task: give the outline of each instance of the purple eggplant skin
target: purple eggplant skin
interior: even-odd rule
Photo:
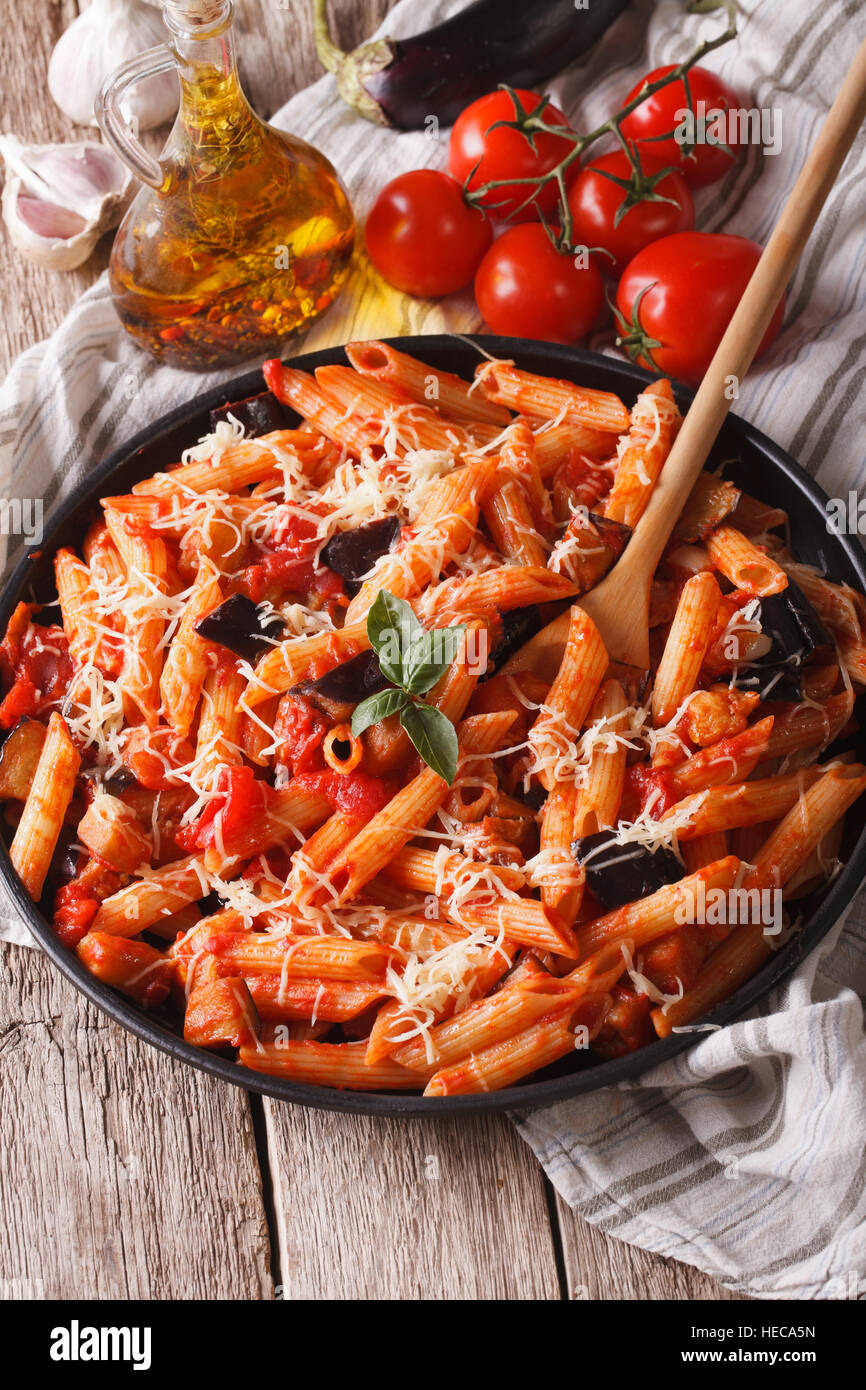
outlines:
[[[390,683],[381,671],[377,655],[370,648],[333,668],[314,681],[304,682],[292,690],[309,697],[313,690],[327,699],[352,704],[356,704],[388,687]]]
[[[629,903],[646,897],[683,878],[686,870],[671,850],[660,848],[653,851],[639,844],[619,845],[612,830],[603,830],[573,841],[571,849],[578,864],[584,866],[587,885],[605,911],[612,911]]]
[[[542,623],[542,616],[537,605],[509,610],[501,615],[501,636],[492,649],[487,671],[483,679],[489,678],[523,645],[540,630]]]
[[[266,391],[238,402],[231,402],[210,411],[210,426],[212,431],[216,429],[217,424],[226,420],[230,414],[243,425],[246,438],[256,438],[278,430],[291,428],[294,416],[270,391]]]
[[[462,11],[429,31],[401,40],[383,39],[372,45],[363,45],[344,59],[355,67],[351,77],[341,73],[341,92],[360,87],[365,115],[400,129],[424,129],[433,116],[442,124],[450,125],[468,104],[505,83],[517,88],[533,89],[586,53],[625,8],[628,0],[592,0],[585,9],[577,9],[573,0],[475,0]],[[389,60],[376,72],[377,62],[371,50]]]
[[[327,542],[321,553],[321,562],[344,579],[348,590],[354,585],[356,590],[360,582],[381,555],[389,552],[399,536],[401,528],[397,517],[389,517],[363,524],[350,530],[338,532]]]
[[[794,580],[789,577],[787,586],[781,593],[762,598],[760,619],[762,631],[773,642],[770,651],[756,661],[738,668],[733,682],[736,688],[758,693],[762,701],[799,702],[802,698],[802,666],[820,650],[833,651],[833,641],[819,615]]]
[[[214,610],[196,623],[195,630],[202,637],[223,646],[253,665],[269,646],[282,626],[281,621],[275,617],[265,620],[254,603],[246,595],[234,594]]]

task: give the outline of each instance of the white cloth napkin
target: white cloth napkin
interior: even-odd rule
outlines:
[[[590,1221],[625,1240],[696,1265],[729,1287],[761,1297],[852,1297],[866,1272],[866,1187],[863,1146],[866,1111],[866,1055],[861,998],[866,992],[866,904],[859,898],[848,920],[746,1021],[705,1036],[690,1052],[635,1082],[515,1119],[563,1197]],[[862,485],[866,471],[863,449],[866,294],[863,215],[866,142],[861,137],[830,197],[794,279],[783,334],[742,387],[736,410],[791,450],[833,496]],[[113,448],[136,431],[233,373],[199,376],[157,367],[118,328],[104,276],[81,300],[50,339],[21,355],[0,393],[0,489],[6,497],[43,498],[47,510]],[[736,173],[697,196],[700,226],[765,239],[866,28],[860,0],[834,0],[817,8],[805,0],[747,0],[740,8],[740,38],[707,62],[759,106],[782,109],[781,153],[767,158],[754,147]],[[718,31],[719,17],[684,18],[680,0],[637,0],[590,53],[548,85],[556,103],[584,130],[604,119],[640,76],[652,66],[683,59],[699,38]],[[333,79],[325,77],[285,105],[275,122],[312,141],[333,159],[351,194],[361,221],[382,184],[399,172],[423,165],[445,167],[447,134],[390,133],[355,118],[336,98]],[[476,329],[480,321],[468,295],[436,303],[414,302],[386,287],[361,258],[346,295],[303,342],[304,351],[358,337]],[[464,0],[401,0],[382,28],[395,37],[419,31],[459,9]],[[33,945],[10,904],[0,904],[0,937]]]

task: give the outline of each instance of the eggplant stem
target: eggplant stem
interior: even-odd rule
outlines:
[[[391,122],[383,107],[366,89],[365,81],[386,69],[394,59],[394,48],[388,39],[373,40],[347,53],[333,41],[328,15],[328,0],[313,0],[313,22],[315,42],[318,55],[325,69],[335,75],[339,93],[344,102],[359,115],[375,123],[388,126]]]
[[[338,73],[342,61],[348,56],[333,40],[328,13],[328,0],[313,0],[313,24],[315,43],[318,56],[325,69],[335,75]]]

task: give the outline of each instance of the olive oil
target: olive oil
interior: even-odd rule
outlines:
[[[230,3],[176,4],[168,0],[164,8],[183,89],[179,116],[159,163],[159,187],[142,187],[118,230],[108,270],[114,301],[124,327],[144,349],[168,364],[187,369],[214,369],[278,351],[283,343],[309,326],[336,298],[346,278],[354,241],[354,222],[350,204],[329,161],[313,147],[262,122],[247,103],[237,75],[232,38]]]

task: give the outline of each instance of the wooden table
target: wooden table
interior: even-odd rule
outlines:
[[[0,989],[2,1231],[0,1235],[0,1295],[68,1298],[569,1299],[712,1299],[729,1295],[693,1268],[646,1254],[597,1232],[560,1202],[531,1153],[504,1118],[399,1122],[307,1111],[247,1095],[177,1064],[121,1030],[84,1001],[38,951],[1,945],[4,968]],[[73,0],[0,0],[7,55],[3,125],[34,141],[70,139],[70,126],[48,96],[44,75],[54,41],[78,9]],[[238,0],[240,43],[246,90],[265,116],[320,73],[312,41],[308,0]],[[63,275],[37,270],[0,235],[0,288],[6,328],[3,371],[16,353],[49,333],[107,263],[108,237],[85,268]],[[353,0],[342,5],[341,39],[348,46],[368,34],[390,6],[388,0]]]

